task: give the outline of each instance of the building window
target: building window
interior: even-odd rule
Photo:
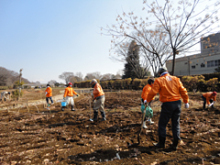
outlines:
[[[203,63],[202,62],[201,67],[205,67],[205,64]]]
[[[220,65],[220,60],[213,60],[211,61],[207,61],[207,67],[211,67],[218,66]]]
[[[197,68],[196,67],[194,64],[192,67],[191,65],[192,69],[193,69]]]

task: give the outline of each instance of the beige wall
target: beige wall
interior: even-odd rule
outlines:
[[[185,57],[179,58],[176,59],[174,75],[193,75],[210,73],[214,73],[216,68],[219,66],[215,66],[209,67],[207,66],[208,62],[209,61],[216,60],[220,60],[220,52],[216,52],[218,53],[208,54],[198,54]],[[167,66],[169,72],[171,72],[172,66],[172,60],[170,60],[166,62],[166,66]],[[200,66],[204,63],[205,67]],[[218,64],[220,64],[219,62]]]

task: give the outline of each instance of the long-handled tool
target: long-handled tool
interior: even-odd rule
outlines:
[[[139,145],[140,143],[140,136],[143,128],[143,124],[146,112],[146,108],[148,107],[148,104],[146,104],[144,109],[144,113],[142,113],[143,117],[142,115],[142,121],[140,130],[138,134],[138,143],[136,143],[130,144],[128,141],[127,143],[128,147],[134,147]]]
[[[91,117],[91,99],[89,99],[90,109],[90,116],[89,114],[90,118],[90,121],[94,121],[93,120]]]

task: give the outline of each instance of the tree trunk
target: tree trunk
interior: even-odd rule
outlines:
[[[175,62],[176,52],[174,48],[173,50],[173,56],[172,69],[171,75],[174,75],[174,72],[175,68],[174,70],[175,66]]]

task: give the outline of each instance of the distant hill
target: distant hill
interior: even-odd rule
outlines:
[[[0,67],[0,86],[9,86],[13,85],[15,81],[19,80],[19,73],[18,73],[14,71],[9,70],[3,67]],[[24,81],[24,83],[30,83],[30,81],[29,80],[22,77],[22,81]]]

